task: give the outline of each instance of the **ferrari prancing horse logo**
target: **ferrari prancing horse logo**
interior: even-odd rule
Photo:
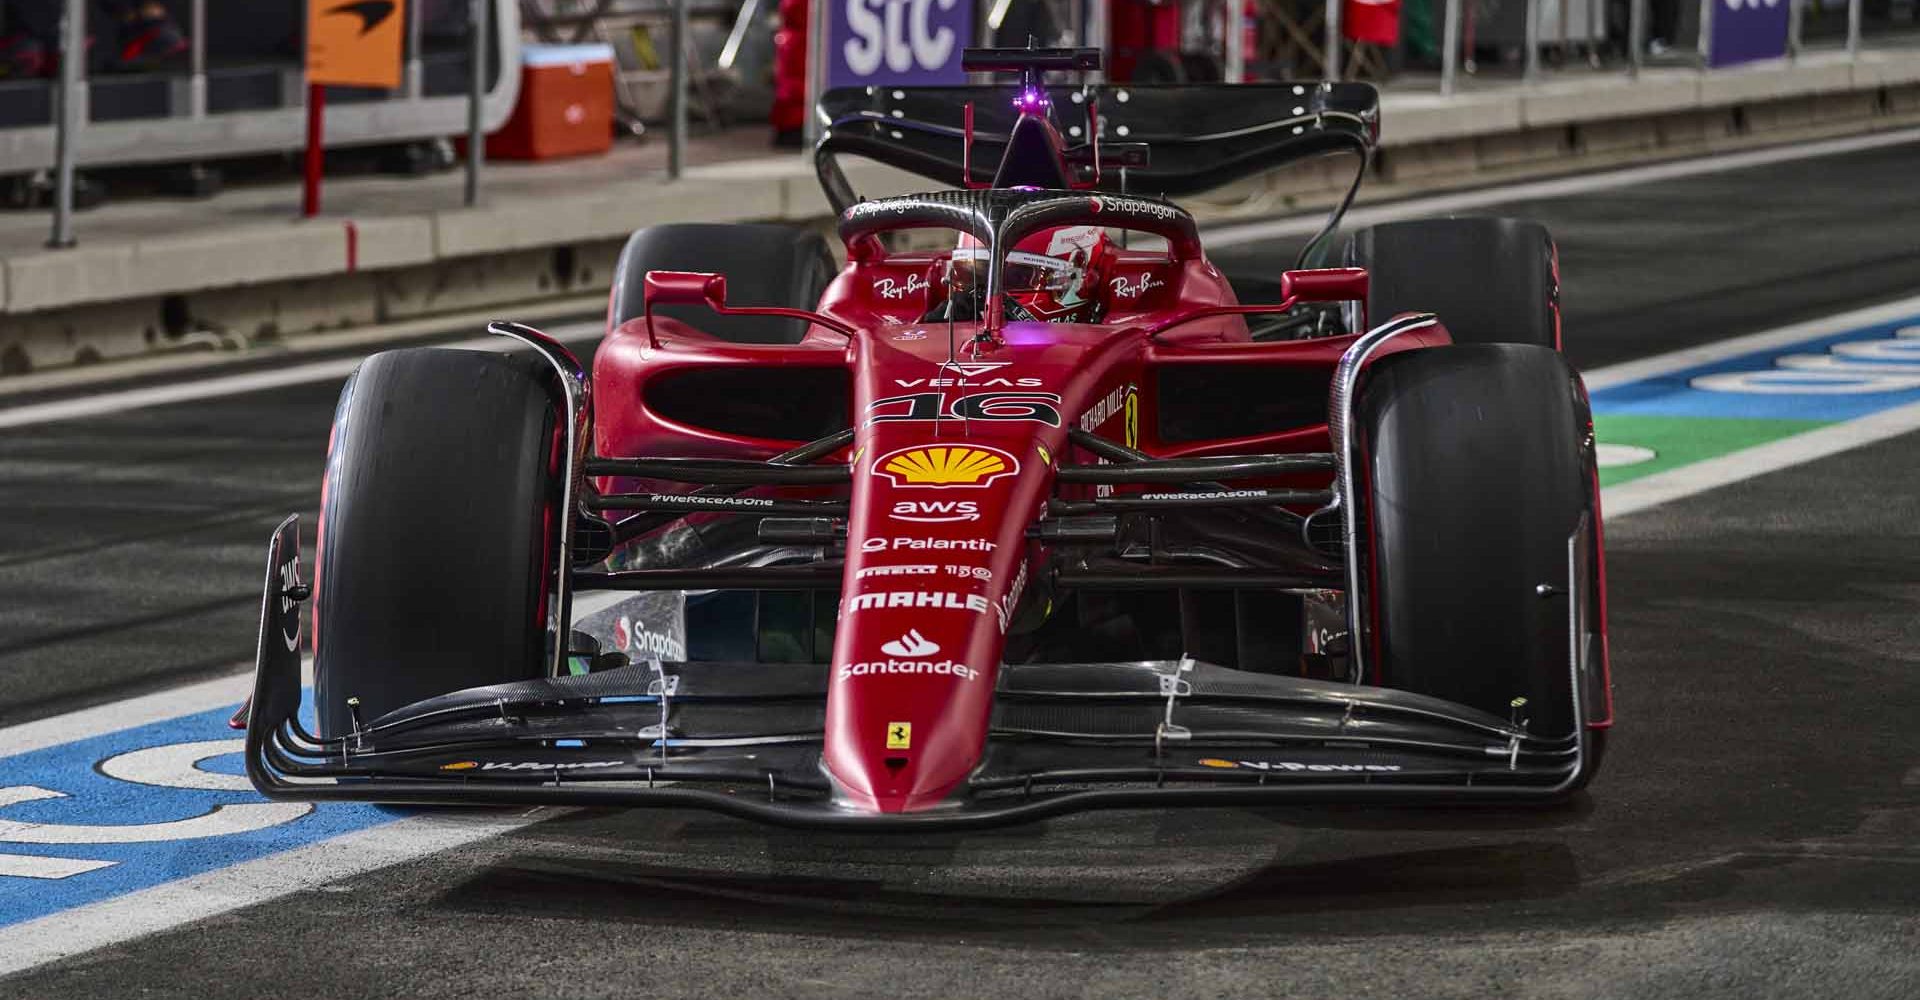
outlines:
[[[903,750],[910,749],[911,743],[911,724],[907,722],[892,722],[887,725],[885,745],[888,750]]]

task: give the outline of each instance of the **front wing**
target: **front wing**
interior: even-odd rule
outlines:
[[[408,705],[336,739],[317,739],[300,724],[298,541],[289,523],[275,537],[270,553],[254,693],[247,713],[246,770],[257,790],[274,799],[387,803],[695,807],[786,826],[874,829],[968,828],[1017,823],[1080,810],[1188,805],[1245,806],[1335,802],[1463,804],[1553,800],[1575,790],[1597,762],[1597,745],[1587,728],[1549,738],[1475,709],[1407,692],[1229,669],[1193,660],[1079,664],[1011,664],[1000,670],[994,717],[981,764],[947,806],[909,813],[878,813],[839,805],[820,761],[829,673],[826,665],[655,661],[597,673],[477,687]],[[1575,640],[1568,656],[1577,703],[1590,643]]]

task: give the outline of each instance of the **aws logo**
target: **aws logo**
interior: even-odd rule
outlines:
[[[884,476],[896,486],[959,487],[983,487],[998,478],[1016,473],[1019,467],[1017,459],[1002,450],[981,446],[924,446],[897,450],[875,460],[874,474]]]

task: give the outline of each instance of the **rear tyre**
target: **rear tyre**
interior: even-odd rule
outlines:
[[[1406,312],[1435,312],[1457,344],[1520,343],[1557,349],[1561,347],[1557,250],[1546,228],[1536,223],[1504,218],[1454,218],[1391,223],[1361,229],[1350,238],[1345,255],[1347,264],[1369,269],[1368,318],[1374,325]]]
[[[1424,349],[1389,356],[1371,366],[1356,406],[1365,504],[1360,538],[1366,594],[1359,607],[1373,611],[1373,632],[1366,646],[1370,683],[1421,693],[1508,717],[1513,698],[1527,699],[1520,713],[1534,735],[1555,739],[1573,731],[1568,629],[1568,541],[1583,516],[1595,514],[1595,470],[1587,405],[1576,376],[1558,354],[1538,346],[1489,344]],[[1598,601],[1598,560],[1590,558],[1586,598]]]
[[[324,480],[315,587],[315,687],[321,736],[338,737],[353,730],[348,699],[357,698],[363,723],[418,700],[466,688],[545,676],[547,663],[549,570],[556,555],[562,441],[548,371],[539,358],[426,348],[383,352],[367,359],[342,390]]]
[[[652,270],[712,272],[726,275],[730,304],[814,309],[835,274],[835,262],[823,236],[812,230],[772,224],[666,224],[636,230],[621,252],[614,277],[610,316],[614,327],[643,315],[644,274]],[[724,316],[702,306],[661,306],[656,313],[680,320],[701,331],[735,343],[792,344],[803,338],[808,325],[801,320],[762,316]]]

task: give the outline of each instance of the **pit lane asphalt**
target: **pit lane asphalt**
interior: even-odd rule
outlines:
[[[690,813],[572,813],[452,854],[424,859],[0,980],[3,997],[780,996],[1568,996],[1909,997],[1920,994],[1920,683],[1920,435],[1909,435],[1612,521],[1607,527],[1618,718],[1606,768],[1587,797],[1562,811],[1451,813],[1345,809],[1091,814],[995,833],[908,838],[802,835]],[[209,672],[250,656],[263,540],[284,510],[312,513],[335,385],[314,385],[7,432],[0,452],[0,721],[16,721]],[[1920,290],[1920,149],[1907,147],[1500,208],[1547,222],[1561,243],[1570,351],[1582,366],[1601,365],[1837,311]],[[1272,245],[1216,253],[1230,271],[1278,272],[1288,250]]]

